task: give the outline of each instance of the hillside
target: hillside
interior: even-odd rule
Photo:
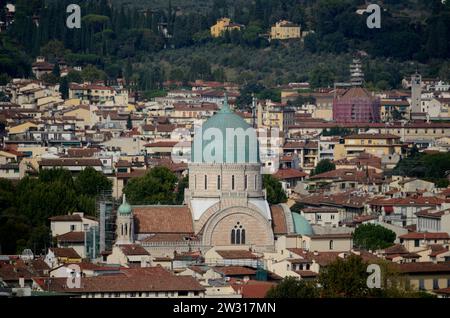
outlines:
[[[355,10],[365,6],[362,0],[257,0],[253,1],[235,0],[222,1],[142,0],[132,1],[112,0],[112,8],[107,0],[80,1],[83,15],[81,29],[70,30],[64,27],[66,17],[65,8],[72,1],[17,0],[15,21],[7,31],[0,33],[0,83],[11,77],[28,76],[31,72],[30,66],[36,56],[43,55],[50,61],[62,58],[72,66],[89,67],[84,74],[71,74],[70,80],[75,81],[87,78],[111,80],[122,76],[137,90],[145,91],[159,89],[164,80],[185,81],[195,79],[230,80],[242,83],[258,82],[268,87],[293,81],[310,81],[314,87],[332,85],[334,81],[346,80],[348,64],[354,55],[362,53],[367,88],[387,89],[398,87],[403,76],[411,73],[417,68],[425,75],[450,79],[450,4],[443,5],[440,0],[386,0],[381,2],[383,8],[381,29],[367,29],[366,16],[357,14]],[[304,31],[313,31],[301,41],[269,42],[264,36],[272,24],[282,18],[301,25]],[[229,16],[236,22],[246,26],[241,31],[228,33],[219,38],[211,38],[209,28],[221,16]],[[39,17],[39,24],[33,22],[33,17]],[[167,27],[166,33],[162,32],[162,25]]]

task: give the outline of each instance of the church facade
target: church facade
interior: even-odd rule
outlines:
[[[139,243],[153,255],[162,256],[171,256],[175,252],[199,250],[203,252],[213,247],[243,249],[264,252],[273,250],[277,237],[289,234],[296,234],[295,220],[289,208],[284,204],[270,206],[266,199],[266,194],[263,188],[263,179],[256,133],[243,119],[232,111],[225,102],[220,111],[205,122],[195,134],[191,152],[191,161],[188,166],[189,170],[189,188],[185,190],[185,204],[180,206],[147,205],[143,206],[129,206],[126,200],[118,210],[117,229],[117,244]]]

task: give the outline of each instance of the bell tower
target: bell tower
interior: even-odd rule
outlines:
[[[130,204],[126,202],[126,198],[124,193],[123,198],[123,203],[119,206],[117,216],[116,225],[116,245],[131,244],[134,242],[134,226],[132,208]]]

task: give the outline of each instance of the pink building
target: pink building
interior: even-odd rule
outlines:
[[[372,96],[366,89],[359,87],[352,87],[343,95],[334,99],[333,104],[333,120],[340,123],[351,122],[380,122],[380,100]]]

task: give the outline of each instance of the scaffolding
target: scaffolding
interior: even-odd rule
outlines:
[[[94,260],[96,259],[100,256],[99,251],[100,253],[99,230],[99,226],[91,226],[88,230],[84,232],[85,236],[85,257],[90,260]]]
[[[96,203],[96,213],[99,220],[99,253],[107,252],[112,250],[115,238],[116,222],[116,203],[112,196],[112,191],[103,191],[97,196]]]

